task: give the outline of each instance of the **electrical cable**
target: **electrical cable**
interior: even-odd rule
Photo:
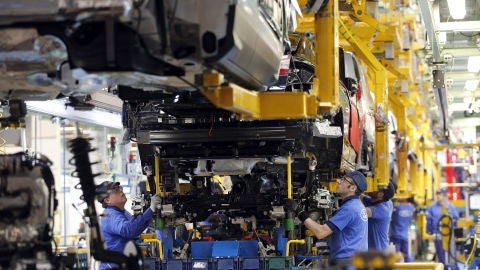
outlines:
[[[476,235],[474,235],[473,240],[472,247],[470,253],[465,262],[466,265],[468,266],[470,264],[470,260],[471,260],[475,252],[475,250],[477,243],[477,239]]]
[[[452,238],[453,230],[453,220],[451,216],[447,215],[442,215],[438,221],[437,226],[439,234],[442,238],[444,237],[448,237],[449,248],[447,250],[448,257],[453,260],[455,264],[459,262],[456,257],[452,252],[450,248],[450,243]],[[448,228],[448,230],[444,234],[440,228]],[[443,219],[447,219],[447,223],[442,222]],[[438,240],[438,234],[435,239]]]

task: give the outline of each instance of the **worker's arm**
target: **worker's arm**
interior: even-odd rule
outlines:
[[[449,202],[448,206],[450,213],[452,216],[452,217],[453,220],[455,227],[459,218],[459,215],[455,207],[450,203]]]
[[[314,234],[317,239],[322,239],[328,236],[333,232],[330,227],[325,224],[320,224],[316,222],[310,218],[308,218],[304,221],[304,225]]]
[[[427,222],[426,227],[427,233],[432,234],[433,232],[434,227],[433,214],[433,209],[432,211],[433,206],[431,206],[427,209],[426,216],[426,220]]]
[[[370,206],[366,207],[366,211],[368,218],[375,219],[383,220],[388,217],[391,217],[393,206],[392,202],[390,201],[385,201],[387,202],[382,201],[382,202],[377,203]]]
[[[372,214],[372,209],[370,207],[366,207],[366,211],[367,215],[369,218],[372,217],[373,213]]]
[[[370,205],[371,199],[371,197],[363,194],[361,194],[360,196],[359,194],[360,201],[365,205]],[[372,218],[373,212],[371,208],[366,206],[365,208],[366,208],[367,215],[370,219],[371,216]]]
[[[133,239],[138,237],[148,226],[153,216],[153,212],[149,207],[143,214],[138,216],[134,219],[127,219],[123,213],[111,212],[114,213],[107,217],[105,217],[109,220],[101,224],[104,225],[104,230],[109,231],[109,232],[123,237],[129,239]]]

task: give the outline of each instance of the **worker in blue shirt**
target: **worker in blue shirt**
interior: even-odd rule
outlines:
[[[346,171],[346,174],[337,181],[337,185],[336,192],[342,200],[340,207],[332,217],[324,224],[319,224],[309,216],[309,212],[298,209],[296,203],[288,207],[292,210],[297,213],[297,216],[303,223],[319,240],[331,235],[329,242],[330,256],[329,261],[330,265],[341,265],[348,264],[356,251],[368,251],[367,233],[368,219],[365,207],[359,199],[359,195],[367,189],[367,183],[365,177],[361,172],[355,171]]]
[[[390,238],[391,242],[395,245],[397,252],[401,252],[404,258],[404,262],[409,262],[411,261],[409,253],[408,244],[408,232],[411,221],[415,212],[415,208],[406,198],[402,198],[399,203],[394,205],[390,226]]]
[[[448,192],[446,188],[442,188],[436,191],[436,201],[429,206],[427,210],[427,232],[435,235],[435,245],[438,261],[446,265],[446,261],[445,250],[442,244],[442,236],[439,230],[438,226],[441,219],[445,212],[442,211],[442,208],[445,208],[447,215],[451,217],[453,225],[455,227],[459,217],[458,213],[454,206],[448,201]],[[456,256],[454,250],[449,252],[452,256]],[[453,231],[454,228],[449,228]]]
[[[125,210],[125,206],[127,199],[119,182],[105,181],[96,188],[96,194],[104,194],[98,196],[98,200],[105,209],[102,215],[101,222],[101,227],[104,240],[106,245],[106,249],[123,253],[126,243],[129,241],[137,239],[140,235],[148,226],[161,200],[158,195],[152,196],[150,207],[142,215],[138,215],[135,219],[130,212]],[[110,263],[100,263],[100,270],[106,269],[115,268],[118,266],[116,264]]]
[[[365,205],[368,218],[368,248],[384,251],[388,249],[389,243],[389,239],[388,234],[391,217],[393,209],[393,204],[391,200],[395,193],[396,189],[395,184],[390,181],[386,188],[382,188],[377,191],[370,192],[365,195],[359,196]]]

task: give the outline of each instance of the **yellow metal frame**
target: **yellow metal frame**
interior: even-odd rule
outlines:
[[[431,150],[436,151],[443,150],[449,148],[465,148],[480,147],[480,143],[469,143],[459,144],[451,143],[453,144],[443,145],[434,146],[430,147],[426,146],[421,149],[426,150]]]
[[[338,48],[339,44],[338,37],[338,1],[329,1],[324,9],[315,15],[307,15],[299,18],[299,26],[297,30],[314,32],[316,39],[316,76],[311,94],[296,92],[260,92],[248,90],[233,84],[223,85],[223,76],[215,73],[207,73],[203,75],[203,86],[200,90],[215,106],[238,113],[239,119],[285,119],[318,118],[329,113],[339,105],[339,77]]]
[[[343,47],[356,53],[366,63],[369,68],[370,85],[376,95],[376,103],[383,102],[387,103],[396,116],[398,124],[398,131],[405,135],[408,143],[398,150],[397,156],[399,172],[397,197],[406,197],[416,195],[423,203],[427,190],[431,190],[431,182],[425,180],[432,177],[432,172],[437,175],[438,167],[433,160],[432,154],[421,150],[422,144],[418,142],[421,138],[425,141],[429,141],[431,137],[427,112],[429,106],[417,101],[427,99],[425,88],[431,87],[427,84],[418,84],[418,75],[426,74],[427,70],[425,62],[418,52],[424,47],[423,26],[419,25],[416,19],[418,12],[411,8],[399,8],[386,0],[384,7],[389,9],[386,14],[378,14],[377,19],[366,13],[367,1],[346,0],[353,10],[343,14],[341,18],[340,32],[344,35],[340,41]],[[385,68],[388,81],[388,96],[378,96],[379,91],[377,76],[385,73],[379,72],[378,63]],[[410,177],[407,173],[407,154],[411,150],[419,157],[419,164],[411,164]],[[386,53],[386,43],[394,44],[394,59],[381,58],[377,56]],[[399,82],[406,82],[408,86],[408,92],[399,91]],[[384,147],[377,145],[376,149],[378,154],[388,153]],[[379,167],[375,171],[375,178],[374,185],[378,180],[377,175],[385,175]],[[348,34],[344,34],[344,28],[348,28]],[[378,57],[370,57],[373,53]],[[384,139],[380,137],[380,144]],[[409,4],[402,3],[403,7]],[[382,164],[380,167],[388,167]],[[437,181],[440,177],[434,177]],[[407,113],[407,108],[411,108]]]
[[[388,108],[388,92],[387,75],[386,70],[383,66],[371,52],[367,46],[353,34],[347,26],[343,22],[339,20],[339,30],[343,37],[352,47],[357,56],[369,67],[368,72],[369,77],[373,80],[373,84],[375,96],[375,101],[376,105],[375,112],[381,115],[386,115]],[[375,133],[376,147],[376,157],[375,164],[374,181],[380,188],[388,185],[389,180],[388,139],[387,129],[383,126],[377,128]],[[377,123],[380,125],[384,125],[387,123]]]
[[[224,84],[223,75],[211,72],[203,74],[203,86],[200,90],[215,106],[237,113],[238,118],[258,120],[320,118],[325,114],[331,113],[339,104],[339,45],[354,52],[367,67],[368,83],[375,95],[375,114],[386,116],[390,107],[398,120],[398,131],[406,136],[408,143],[398,150],[398,158],[399,176],[398,180],[399,192],[398,196],[403,197],[414,195],[422,203],[426,203],[424,198],[429,199],[431,187],[429,179],[439,179],[439,169],[434,160],[433,153],[428,152],[427,142],[432,141],[427,112],[429,106],[416,101],[428,99],[425,89],[429,87],[428,83],[418,84],[416,75],[428,73],[423,59],[419,56],[419,50],[424,47],[423,29],[416,20],[418,13],[412,12],[412,8],[398,8],[389,1],[383,0],[389,13],[372,15],[367,12],[367,1],[348,0],[344,1],[351,6],[351,11],[340,14],[338,1],[330,1],[316,14],[309,13],[298,17],[297,32],[310,32],[315,34],[316,70],[312,93],[288,92],[260,92],[242,88],[233,84]],[[389,163],[387,123],[379,121],[375,135],[376,163],[373,179],[369,178],[369,190],[387,186],[389,179]],[[419,157],[419,164],[410,164],[410,171],[407,172],[407,154],[411,150]],[[378,56],[386,53],[387,49],[391,50],[393,45],[394,60]],[[408,91],[399,91],[399,81],[408,87]],[[299,5],[304,6],[306,1],[300,0]],[[407,6],[408,2],[401,5]]]
[[[416,262],[414,263],[396,263],[393,265],[393,269],[427,269],[438,270],[442,270],[444,269],[444,265],[443,263],[429,262]]]
[[[316,76],[321,84],[321,88],[319,84],[314,85],[314,95],[317,95],[325,108],[333,108],[338,106],[339,102],[339,90],[340,92],[339,83],[340,78],[339,73],[339,49],[338,19],[339,15],[338,10],[338,1],[328,1],[326,7],[317,14],[315,16],[315,31],[316,57],[317,61],[316,66]]]
[[[231,84],[227,85],[220,84],[216,85],[205,85],[201,89],[202,94],[210,100],[216,106],[234,112],[238,114],[239,119],[260,119],[264,120],[273,119],[289,119],[310,118],[319,117],[318,110],[322,105],[314,95],[310,95],[302,92],[260,92],[248,90],[236,85]],[[215,77],[220,78],[222,74],[214,73],[205,73],[202,77],[207,78]]]
[[[385,32],[387,28],[387,26],[375,19],[366,12],[366,9],[367,1],[358,1],[346,0],[346,2],[350,4],[352,6],[353,10],[353,15],[358,19],[366,23],[372,27],[376,30],[381,32]]]
[[[159,251],[158,257],[159,257],[162,261],[164,256],[163,251],[163,245],[162,241],[158,239],[155,233],[144,233],[140,235],[140,238],[143,242],[148,243],[155,243],[158,245]]]
[[[305,240],[301,239],[297,240],[288,240],[286,246],[286,256],[290,256],[290,245],[294,243],[300,244],[304,244],[306,243]]]
[[[398,172],[397,187],[397,197],[407,197],[411,196],[411,191],[412,186],[409,185],[408,176],[409,175],[405,169],[399,169],[402,168],[407,168],[408,143],[405,141],[401,146],[396,149],[397,159]],[[398,100],[394,99],[391,103],[391,111],[395,114],[397,121],[397,136],[407,136],[407,131],[406,116],[405,107],[398,103]]]
[[[163,253],[163,246],[162,242],[158,239],[154,238],[155,239],[144,239],[142,240],[146,243],[156,243],[158,245],[159,251],[159,257],[162,261],[164,256]]]
[[[156,194],[160,194],[163,196],[164,194],[162,190],[161,180],[160,171],[160,158],[158,154],[155,154],[154,160],[155,164],[154,179],[156,190]]]

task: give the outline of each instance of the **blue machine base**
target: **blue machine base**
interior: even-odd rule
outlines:
[[[234,257],[254,257],[258,256],[258,241],[254,240],[245,240],[239,241],[236,240],[232,241],[218,241],[210,242],[200,241],[191,243],[191,258],[201,258]]]

